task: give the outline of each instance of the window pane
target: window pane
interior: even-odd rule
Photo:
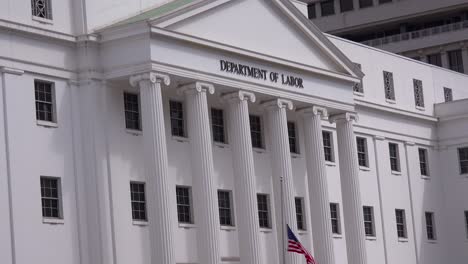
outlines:
[[[435,240],[436,238],[435,230],[434,215],[432,212],[426,212],[425,215],[426,223],[426,227],[427,239],[430,240]]]
[[[428,163],[427,150],[425,149],[420,148],[418,149],[419,155],[420,171],[421,175],[426,176],[430,175],[429,174],[428,169]]]
[[[130,185],[131,197],[132,215],[132,219],[138,221],[147,221],[146,202],[145,188],[145,184],[140,182],[131,182]]]
[[[324,149],[325,159],[326,161],[333,162],[334,160],[333,151],[332,140],[332,136],[331,132],[325,131],[322,132]]]
[[[252,142],[252,146],[255,148],[263,148],[262,132],[262,128],[261,121],[260,117],[255,115],[251,115],[249,116],[250,122],[251,136]]]
[[[334,203],[331,203],[330,206],[331,219],[332,229],[332,233],[335,234],[341,234],[340,226],[341,227],[339,216],[339,208],[338,204]]]
[[[219,208],[220,224],[223,226],[233,226],[232,215],[231,202],[231,198],[230,196],[231,192],[227,191],[223,191],[219,190],[218,193],[218,204]]]
[[[128,93],[124,93],[124,100],[125,118],[126,128],[128,129],[139,130],[141,129],[140,122],[140,115],[139,98],[137,94]]]
[[[399,160],[398,145],[394,143],[389,143],[389,150],[390,160],[391,170],[399,172],[400,170]]]
[[[460,173],[463,174],[467,174],[468,172],[468,147],[464,148],[460,148],[458,149],[459,155],[460,169]]]
[[[183,187],[180,186],[176,187],[176,197],[177,205],[178,221],[181,223],[192,223],[191,208],[191,201],[190,188],[188,187]]]
[[[305,230],[304,212],[303,205],[303,198],[299,197],[296,197],[295,200],[296,214],[297,226],[299,230]]]
[[[268,197],[267,195],[263,194],[257,194],[258,211],[259,217],[259,224],[261,228],[270,228],[269,212]]]
[[[452,70],[462,73],[464,72],[463,61],[462,55],[462,51],[460,50],[453,50],[455,51],[450,51],[448,52],[449,64],[449,68]]]
[[[453,98],[452,89],[444,87],[444,96],[445,102],[449,102],[453,101]]]
[[[31,0],[32,14],[34,16],[46,19],[52,19],[52,12],[51,1],[49,0]]]
[[[364,223],[365,231],[366,236],[375,236],[374,224],[373,207],[365,206],[363,208]]]
[[[360,9],[361,8],[363,8],[373,6],[373,0],[359,0]]]
[[[354,9],[353,2],[353,0],[340,0],[340,6],[341,12],[343,12],[350,11]]]
[[[51,122],[54,122],[54,110],[53,87],[53,83],[37,80],[34,81],[35,87],[35,95],[36,115],[36,119],[39,120]]]
[[[322,2],[320,2],[321,10],[322,17],[323,16],[327,16],[335,14],[334,4],[334,0],[326,0]]]
[[[405,211],[401,209],[396,209],[395,211],[396,215],[397,233],[398,237],[401,238],[407,238],[406,223],[405,215]]]
[[[316,7],[315,3],[312,3],[307,5],[308,14],[308,18],[311,19],[315,19],[316,17]]]
[[[393,77],[393,73],[385,71],[383,73],[384,80],[385,98],[389,100],[395,100],[394,84]]]
[[[427,56],[427,59],[428,63],[436,66],[442,67],[441,56],[440,52],[435,54],[431,54]]]
[[[226,143],[225,136],[224,118],[224,114],[223,110],[219,109],[212,108],[211,110],[212,128],[213,137],[213,141],[221,143]]]
[[[185,130],[185,125],[184,116],[183,105],[181,102],[175,101],[170,101],[170,109],[171,127],[171,131],[173,136],[186,137]]]
[[[296,133],[296,124],[293,122],[288,122],[287,127],[288,125],[288,132],[289,140],[290,152],[293,153],[299,153],[298,151],[298,147]]]
[[[365,138],[357,137],[356,142],[357,140],[357,144],[358,160],[359,166],[368,167],[367,148],[367,142]]]
[[[59,195],[60,192],[59,187],[59,179],[55,178],[47,177],[40,177],[41,194],[42,208],[42,213],[43,217],[50,218],[61,218],[60,205],[61,201],[61,197]]]
[[[418,107],[424,107],[424,102],[423,85],[421,80],[413,79],[414,89],[415,105]]]

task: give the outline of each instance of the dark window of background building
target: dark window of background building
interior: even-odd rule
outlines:
[[[441,56],[440,52],[435,54],[431,54],[427,55],[427,60],[429,64],[437,66],[442,67]]]
[[[327,1],[320,2],[321,12],[322,17],[325,16],[334,15],[335,13],[334,0],[325,0]]]
[[[462,51],[460,50],[455,50],[453,51],[449,51],[448,54],[449,64],[449,68],[454,71],[456,71],[462,73],[464,72],[463,62],[462,55]]]
[[[359,0],[359,6],[360,8],[364,8],[373,6],[373,0]]]
[[[307,5],[308,14],[308,18],[311,19],[315,19],[316,17],[316,7],[315,3],[312,3]]]
[[[392,2],[392,0],[379,0],[379,4],[383,4]]]
[[[340,0],[340,6],[341,12],[343,12],[350,11],[354,9],[353,2],[353,0]]]

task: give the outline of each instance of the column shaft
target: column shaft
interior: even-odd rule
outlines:
[[[190,135],[191,155],[193,178],[194,216],[198,228],[197,233],[198,263],[209,264],[220,264],[219,239],[219,214],[217,206],[217,195],[214,177],[211,132],[208,113],[209,113],[206,92],[214,93],[214,87],[210,84],[197,83],[181,87],[179,91],[184,93],[186,99],[188,118],[188,127]]]
[[[161,89],[161,83],[169,84],[169,76],[153,73],[136,76],[131,78],[130,82],[134,86],[138,84],[140,88],[140,96],[142,104],[142,116],[143,134],[145,157],[145,167],[147,176],[148,210],[151,247],[151,263],[175,264],[172,218],[168,174],[168,164],[166,140],[164,121],[162,92]]]
[[[311,215],[315,256],[318,263],[323,264],[334,264],[335,260],[332,237],[331,234],[330,209],[328,189],[326,167],[324,153],[322,130],[321,121],[321,117],[327,115],[326,109],[314,107],[313,108],[304,110],[303,121],[304,119],[304,131],[305,149],[307,169],[309,193],[309,200]]]
[[[248,100],[254,102],[255,98],[254,94],[241,91],[224,96],[228,101],[228,115],[230,136],[233,158],[234,179],[235,187],[235,201],[238,223],[238,234],[240,257],[240,263],[263,264],[260,252],[258,211],[256,197],[256,193],[255,172],[249,120]]]
[[[293,106],[291,101],[280,99],[275,100],[264,104],[268,109],[268,124],[270,133],[272,173],[274,190],[274,194],[276,217],[276,223],[278,238],[279,251],[280,259],[280,263],[289,264],[294,264],[299,263],[297,254],[287,253],[287,246],[288,242],[286,225],[289,225],[293,232],[297,232],[297,226],[295,210],[294,192],[293,177],[287,125],[286,107],[292,110]]]
[[[346,234],[347,252],[349,264],[367,264],[367,259],[363,220],[363,210],[361,200],[359,181],[359,169],[357,161],[357,153],[355,137],[353,129],[353,120],[357,119],[357,116],[348,113],[343,115],[334,116],[331,120],[336,122],[339,152],[339,162],[343,205],[344,219]]]

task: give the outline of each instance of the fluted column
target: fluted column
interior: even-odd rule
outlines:
[[[286,225],[290,226],[294,233],[297,231],[297,226],[295,208],[293,178],[287,124],[287,120],[286,109],[292,110],[293,106],[292,102],[284,99],[277,99],[262,104],[267,108],[268,125],[270,133],[272,174],[273,180],[276,218],[276,224],[278,239],[280,263],[289,264],[294,264],[299,263],[297,254],[287,253],[287,234]]]
[[[162,93],[161,90],[162,82],[166,85],[170,84],[169,76],[156,73],[149,73],[130,77],[130,85],[140,87],[144,149],[145,153],[145,166],[147,183],[149,224],[151,247],[151,263],[175,264],[172,220],[168,174],[168,164],[166,140],[164,121]]]
[[[260,251],[258,211],[256,196],[255,171],[251,138],[249,118],[248,101],[255,102],[255,94],[242,91],[238,91],[224,96],[223,98],[228,102],[228,116],[231,145],[233,156],[233,163],[235,190],[235,201],[238,223],[238,230],[240,258],[240,263],[259,264],[263,264]]]
[[[212,148],[211,131],[209,120],[209,111],[207,101],[207,92],[214,94],[214,85],[197,82],[196,83],[183,86],[179,88],[179,92],[185,94],[187,108],[188,120],[188,128],[190,136],[192,169],[193,177],[194,217],[198,228],[197,233],[198,263],[203,264],[220,264],[219,239],[219,213],[217,207],[217,193],[214,180],[214,174]]]
[[[365,240],[363,218],[363,211],[361,199],[359,180],[359,171],[357,155],[356,141],[353,128],[353,121],[357,121],[357,114],[346,113],[330,117],[330,121],[336,123],[339,153],[339,161],[341,185],[343,204],[344,219],[346,235],[348,262],[350,264],[367,264],[367,259]]]
[[[318,263],[323,264],[334,264],[335,260],[333,244],[331,232],[331,224],[330,207],[328,189],[326,167],[324,153],[321,119],[327,116],[327,110],[319,107],[313,107],[307,109],[301,110],[304,122],[304,135],[309,193],[309,200],[311,215],[315,256]]]

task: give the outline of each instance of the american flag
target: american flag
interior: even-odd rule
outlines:
[[[307,264],[317,264],[312,256],[303,246],[299,241],[288,225],[287,224],[288,238],[288,252],[292,252],[304,255]]]

